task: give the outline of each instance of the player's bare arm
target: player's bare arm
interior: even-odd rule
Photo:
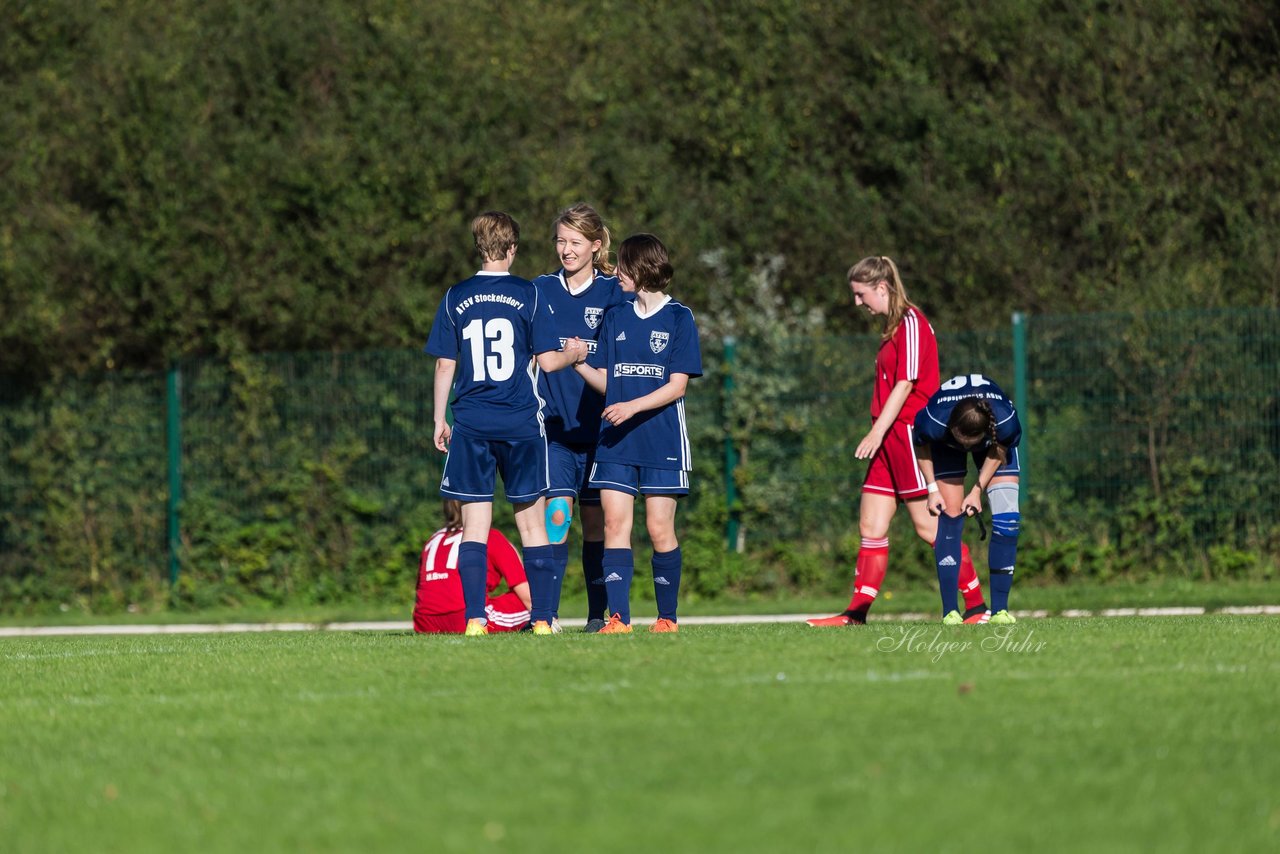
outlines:
[[[914,386],[914,382],[910,380],[900,380],[896,384],[887,399],[880,414],[873,424],[871,429],[859,443],[855,451],[855,457],[859,459],[869,459],[877,452],[884,439],[909,397]]]
[[[990,485],[997,471],[1002,464],[1001,459],[996,456],[994,447],[988,454],[980,471],[976,482],[964,499],[961,508],[963,515],[976,515],[982,513],[982,494]]]
[[[602,417],[614,426],[625,422],[639,412],[658,409],[683,397],[686,392],[689,375],[680,373],[672,373],[668,382],[663,386],[648,394],[636,399],[614,403],[604,409]]]
[[[554,372],[577,364],[585,358],[586,346],[579,338],[573,338],[566,341],[561,350],[539,353],[536,358],[540,369],[546,372]]]
[[[452,430],[446,420],[447,406],[453,383],[453,379],[456,369],[456,359],[438,358],[436,363],[433,388],[434,440],[435,447],[442,452],[447,452]]]
[[[926,498],[926,507],[931,515],[938,516],[944,512],[945,505],[936,482],[934,466],[932,460],[931,447],[927,444],[915,444],[914,450],[917,463],[928,486],[928,492]]]
[[[607,370],[603,368],[595,368],[583,362],[577,364],[575,368],[577,372],[594,391],[602,395],[606,394],[607,382]]]

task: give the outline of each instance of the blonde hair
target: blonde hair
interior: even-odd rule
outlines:
[[[887,340],[892,337],[909,309],[916,307],[908,297],[895,263],[889,256],[869,256],[854,264],[848,271],[849,284],[856,283],[873,285],[884,280],[888,287],[889,305],[882,339]]]
[[[606,275],[613,275],[615,268],[609,259],[611,237],[610,232],[599,213],[588,204],[578,203],[562,211],[553,223],[553,240],[559,226],[563,225],[583,235],[589,242],[600,241],[601,245],[593,254],[593,266]]]
[[[476,247],[485,261],[500,261],[505,259],[508,251],[519,244],[519,224],[509,215],[500,211],[488,211],[479,215],[472,221],[471,228]]]

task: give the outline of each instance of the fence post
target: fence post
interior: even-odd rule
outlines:
[[[168,485],[167,520],[167,548],[170,585],[177,584],[179,572],[179,550],[180,534],[179,503],[181,495],[181,474],[180,469],[181,447],[180,398],[180,373],[176,362],[171,362],[166,375],[166,430]]]
[[[736,352],[736,338],[727,335],[723,340],[724,350],[723,355],[724,377],[723,391],[724,395],[723,422],[724,440],[725,489],[727,511],[726,540],[728,550],[732,552],[739,550],[740,524],[737,508],[736,480],[735,473],[738,462],[738,455],[733,442],[731,427],[732,421],[732,399],[735,386],[734,375],[734,367]]]
[[[1022,495],[1027,495],[1028,472],[1029,418],[1030,407],[1029,392],[1027,381],[1027,359],[1026,316],[1021,312],[1013,312],[1012,317],[1012,327],[1014,370],[1014,400],[1016,408],[1021,412],[1020,418],[1023,428],[1023,434],[1018,451],[1020,466],[1019,486]]]

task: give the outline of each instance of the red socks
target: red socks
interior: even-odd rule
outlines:
[[[975,570],[967,545],[961,544],[961,558],[959,578],[959,587],[964,599],[966,609],[973,609],[985,603],[980,583]]]
[[[888,537],[883,538],[864,538],[859,549],[852,596],[848,610],[864,616],[878,594],[887,570],[888,560]],[[972,563],[969,569],[972,573]]]

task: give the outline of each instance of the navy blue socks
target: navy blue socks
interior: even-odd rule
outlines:
[[[961,553],[961,539],[964,522],[964,516],[950,516],[943,512],[938,519],[937,535],[934,544],[936,568],[942,602],[942,611],[944,616],[953,611],[959,612],[958,593]]]
[[[1020,524],[1020,513],[998,513],[992,515],[992,534],[988,554],[990,573],[989,587],[991,592],[991,609],[993,613],[1008,609],[1008,601],[1013,581],[1016,559],[1017,544]]]
[[[567,542],[551,544],[552,556],[556,580],[552,591],[551,612],[552,618],[558,618],[564,577],[566,572],[568,557],[568,546]]]
[[[602,566],[607,602],[607,608],[610,614],[618,614],[624,623],[630,624],[631,620],[629,601],[629,593],[634,572],[632,549],[605,549],[603,553]]]
[[[522,559],[530,587],[531,609],[530,622],[544,621],[550,624],[560,582],[560,578],[557,574],[553,546],[526,547],[522,551]]]
[[[682,554],[678,546],[674,550],[662,553],[654,553],[651,561],[655,594],[659,618],[676,621],[678,597],[682,566]]]
[[[465,606],[465,616],[467,620],[478,618],[487,618],[486,605],[487,567],[487,544],[483,542],[463,542],[459,544],[458,563],[458,572],[462,584]]]
[[[587,620],[606,619],[607,596],[603,579],[603,566],[604,546],[603,541],[584,541],[582,547],[582,562],[586,586],[588,607]]]

